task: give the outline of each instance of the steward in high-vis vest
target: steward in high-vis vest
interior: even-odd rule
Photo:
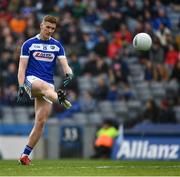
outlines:
[[[96,136],[97,137],[95,141],[95,150],[96,152],[94,156],[92,157],[97,158],[110,158],[111,150],[113,145],[114,139],[118,135],[118,131],[113,125],[112,121],[110,120],[105,120],[101,128],[97,131]]]

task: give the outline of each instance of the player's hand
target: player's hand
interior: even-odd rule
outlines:
[[[63,105],[66,109],[68,109],[72,106],[70,102],[66,99],[66,91],[65,91],[61,89],[60,89],[57,91],[59,103]]]
[[[24,97],[25,90],[24,86],[19,86],[19,88],[17,98],[17,103],[21,102],[23,99],[23,95]]]
[[[63,86],[65,87],[70,83],[73,78],[73,74],[66,74],[65,78],[63,80]]]
[[[66,91],[61,89],[60,89],[57,91],[59,103],[62,104],[62,103],[66,98]]]

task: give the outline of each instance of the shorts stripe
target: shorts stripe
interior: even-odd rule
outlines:
[[[31,99],[32,94],[31,96],[32,83],[28,81],[28,79],[26,77],[25,84],[25,89],[28,94],[30,97]]]

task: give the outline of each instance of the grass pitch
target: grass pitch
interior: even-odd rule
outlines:
[[[0,160],[0,176],[180,176],[180,162],[174,161],[162,161],[164,162],[158,161],[121,161],[99,160],[78,160],[80,159],[74,160],[68,160],[61,159],[63,160],[34,160],[30,166],[23,166],[18,164],[17,161],[9,160]]]

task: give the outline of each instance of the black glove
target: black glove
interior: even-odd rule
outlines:
[[[60,89],[57,91],[59,103],[62,104],[62,103],[66,98],[66,91],[65,91],[61,89]]]
[[[65,78],[63,80],[63,86],[65,87],[70,83],[73,78],[73,74],[66,74]]]
[[[24,86],[19,86],[19,88],[17,98],[17,103],[21,102],[23,99],[23,95],[24,97],[25,90]]]
[[[66,109],[68,109],[72,106],[70,102],[66,99],[66,91],[65,91],[61,89],[60,89],[57,91],[59,103],[63,105]]]

